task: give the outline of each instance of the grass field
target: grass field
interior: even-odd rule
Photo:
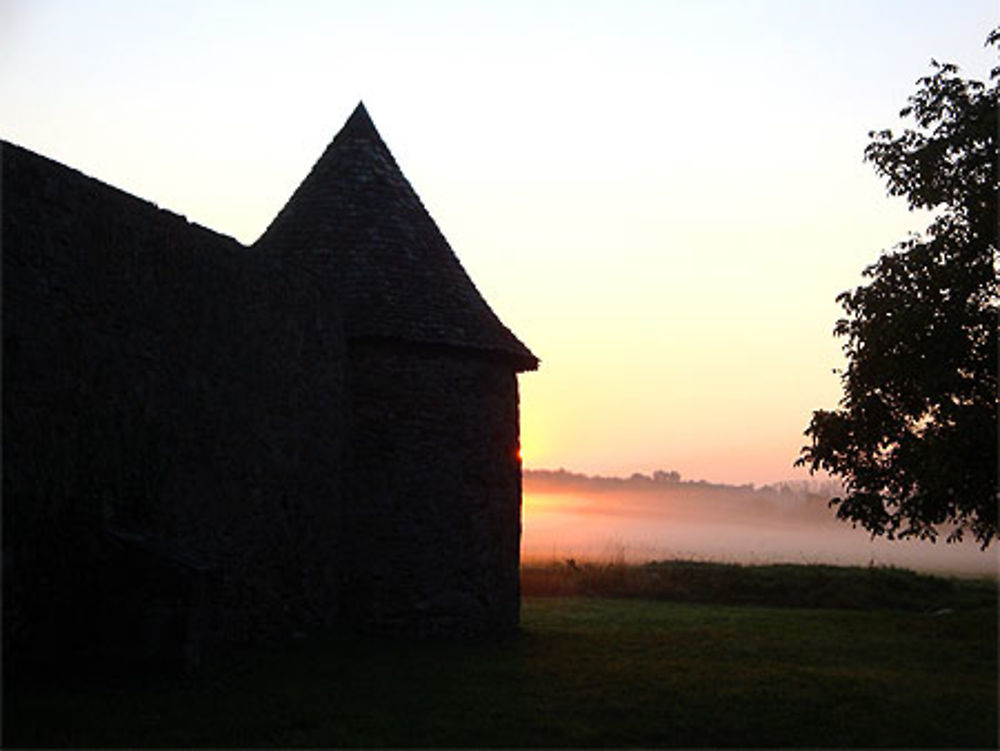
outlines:
[[[621,556],[612,560],[576,562],[572,560],[524,563],[521,569],[522,593],[531,596],[586,596],[646,599],[701,603],[793,607],[908,610],[929,613],[944,609],[997,608],[997,583],[995,579],[945,578],[892,567],[855,567],[823,565],[775,564],[747,565],[704,561],[670,560],[628,565]]]
[[[695,747],[995,747],[997,743],[997,611],[976,597],[949,583],[950,599],[942,595],[927,609],[863,609],[735,605],[614,597],[525,597],[520,636],[501,643],[464,644],[344,638],[264,649],[228,670],[191,679],[79,678],[6,684],[4,746],[344,747],[363,746],[469,747],[666,746]],[[566,565],[568,581],[580,573]]]

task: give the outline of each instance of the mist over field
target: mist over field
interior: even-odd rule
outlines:
[[[527,560],[624,558],[631,562],[677,558],[744,563],[776,562],[898,566],[923,571],[960,575],[997,575],[998,565],[996,544],[983,551],[970,539],[954,544],[914,540],[870,539],[868,532],[837,520],[827,501],[839,492],[839,485],[831,480],[790,482],[757,487],[683,480],[677,472],[658,471],[650,475],[635,474],[628,478],[596,477],[559,470],[524,470],[522,557]]]

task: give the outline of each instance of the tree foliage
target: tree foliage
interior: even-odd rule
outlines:
[[[1000,65],[991,72],[989,84],[960,77],[957,66],[932,61],[933,73],[918,80],[918,88],[899,115],[914,124],[896,136],[890,129],[871,133],[864,157],[887,182],[889,195],[906,197],[910,208],[931,210],[934,219],[922,234],[912,234],[863,272],[870,282],[838,296],[846,316],[837,322],[833,334],[844,339],[848,366],[841,374],[843,396],[836,411],[816,410],[805,434],[811,440],[795,463],[841,477],[845,492],[831,501],[838,517],[879,535],[935,539],[946,529],[948,541],[960,540],[969,531],[985,549],[997,536],[998,299],[998,106],[1000,102]],[[1000,45],[1000,27],[989,34],[987,45]]]

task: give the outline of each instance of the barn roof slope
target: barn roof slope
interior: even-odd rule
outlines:
[[[474,285],[378,133],[363,104],[359,105],[254,247],[259,250],[300,257],[329,252],[341,291],[347,337],[371,337],[475,349],[509,358],[519,370],[534,370],[539,360],[499,320]]]

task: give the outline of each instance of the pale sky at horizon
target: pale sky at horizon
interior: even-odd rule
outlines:
[[[673,469],[690,479],[759,484],[807,476],[792,467],[812,410],[836,406],[841,344],[830,335],[839,311],[836,294],[861,282],[860,271],[925,220],[892,198],[862,156],[869,129],[899,128],[898,112],[933,58],[958,63],[967,75],[985,79],[997,56],[982,44],[999,19],[995,0],[762,1],[469,2],[67,2],[0,0],[0,135],[246,243],[255,241],[362,98],[394,156],[496,314],[543,360],[540,370],[520,377],[524,465],[605,475]]]

